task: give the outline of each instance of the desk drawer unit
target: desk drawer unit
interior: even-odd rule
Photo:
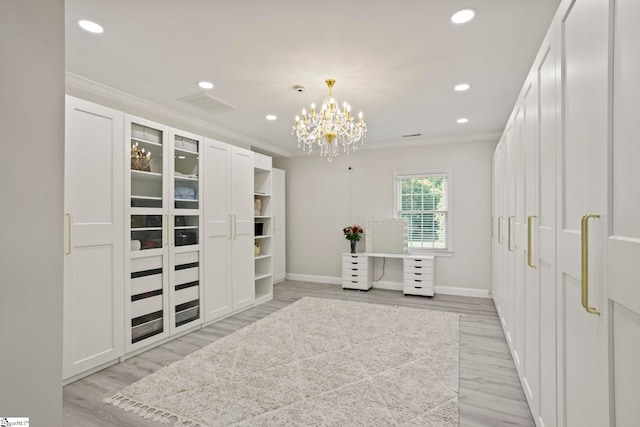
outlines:
[[[373,263],[370,263],[368,257],[366,256],[354,254],[343,254],[342,263],[342,288],[352,289],[367,290],[373,286],[372,279],[373,270],[372,272]]]
[[[403,293],[412,295],[433,296],[435,293],[435,283],[434,256],[411,256],[403,259]]]

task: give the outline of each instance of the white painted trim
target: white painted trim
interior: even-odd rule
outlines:
[[[460,136],[438,137],[420,137],[416,138],[391,140],[368,143],[366,140],[364,145],[358,147],[358,150],[374,150],[403,148],[454,143],[471,142],[497,142],[504,131],[489,132],[472,134]],[[294,157],[309,156],[308,151],[296,150],[291,150],[290,157]],[[310,155],[314,156],[315,152]]]
[[[379,281],[377,282],[373,282],[373,287],[377,289],[384,289],[389,290],[402,291],[403,289],[403,284],[400,282]]]
[[[437,286],[436,284],[436,294],[450,295],[461,296],[473,297],[484,298],[491,298],[488,290],[484,289],[468,288],[455,287]]]
[[[78,96],[75,91],[79,91],[103,98],[107,100],[145,111],[171,121],[177,120],[185,125],[194,127],[211,134],[207,136],[226,139],[230,142],[240,143],[284,157],[290,157],[292,152],[261,141],[254,138],[219,126],[160,105],[150,101],[107,86],[66,71],[66,92]]]
[[[286,279],[294,281],[300,281],[316,283],[333,284],[342,285],[342,277],[325,276],[311,275],[290,273],[286,273]]]
[[[490,298],[489,291],[484,289],[468,288],[441,286],[435,286],[436,298],[437,294],[483,298]],[[342,284],[342,277],[310,275],[303,274],[287,273],[286,278],[287,280],[340,285]],[[402,291],[403,287],[402,282],[395,282],[383,281],[381,282],[374,282],[372,287],[379,289],[384,289]]]

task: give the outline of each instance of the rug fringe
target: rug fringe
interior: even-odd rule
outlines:
[[[103,402],[120,408],[126,411],[131,411],[146,419],[151,419],[154,421],[164,424],[170,424],[175,418],[174,427],[207,427],[197,422],[183,418],[183,417],[166,410],[154,407],[142,402],[137,401],[119,393],[111,397],[105,398],[104,397]]]

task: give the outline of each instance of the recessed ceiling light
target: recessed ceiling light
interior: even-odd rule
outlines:
[[[475,14],[475,11],[471,9],[463,9],[454,13],[451,17],[451,21],[456,24],[460,24],[465,23],[470,21],[474,18]]]
[[[200,87],[204,89],[211,89],[214,87],[213,83],[206,81],[201,81],[198,83],[199,87]]]
[[[78,20],[78,25],[85,30],[90,32],[93,33],[99,34],[104,32],[104,30],[102,26],[92,21],[86,20]]]
[[[463,124],[468,123],[469,119],[467,118],[460,118],[456,120],[458,124]]]
[[[275,115],[269,114],[271,115],[267,115],[264,117],[268,120],[272,121],[277,119],[277,116]]]
[[[464,83],[459,83],[461,84],[457,84],[454,88],[455,91],[465,91],[469,89],[470,88],[470,84]]]
[[[180,155],[176,157],[179,159],[186,159],[186,156]]]

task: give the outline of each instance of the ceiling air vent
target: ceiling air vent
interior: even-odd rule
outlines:
[[[404,138],[414,137],[417,137],[422,135],[421,133],[417,133],[415,134],[409,134],[401,136]]]
[[[199,93],[197,94],[188,96],[177,99],[209,113],[219,113],[238,110],[236,108],[225,102],[207,94],[203,93]]]

